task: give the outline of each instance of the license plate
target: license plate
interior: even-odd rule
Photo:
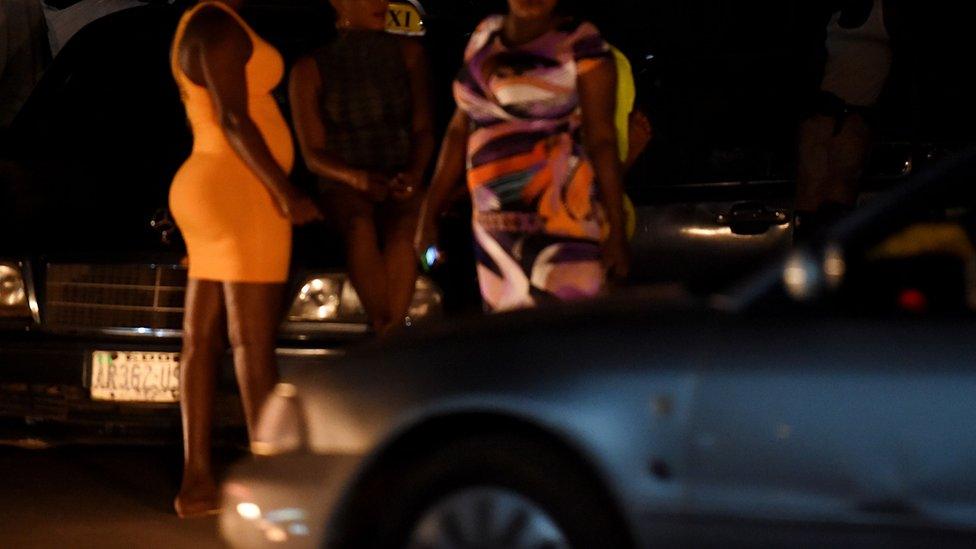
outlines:
[[[96,350],[92,354],[91,398],[95,400],[131,402],[153,402],[158,403],[179,402],[179,353],[154,352],[106,351]]]
[[[412,36],[424,36],[425,30],[422,13],[420,9],[408,0],[395,1],[390,2],[386,22],[386,30],[391,33]]]

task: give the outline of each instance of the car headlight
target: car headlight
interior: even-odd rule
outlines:
[[[362,303],[347,276],[343,274],[328,274],[311,277],[301,287],[289,311],[287,319],[292,322],[320,322],[365,323],[367,319]],[[436,284],[424,277],[419,277],[416,283],[413,299],[408,312],[408,322],[440,314],[442,310],[442,295]]]
[[[10,263],[0,263],[0,318],[18,318],[29,317],[31,313],[29,305],[26,285],[22,270],[18,265]]]
[[[343,275],[324,275],[309,279],[304,283],[294,301],[288,315],[288,321],[352,321],[362,319],[365,315],[362,305],[350,284]]]
[[[293,384],[279,383],[263,405],[251,442],[252,453],[256,455],[268,456],[301,451],[307,448],[307,426],[299,400],[297,389]]]

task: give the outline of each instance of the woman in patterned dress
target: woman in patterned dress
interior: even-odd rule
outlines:
[[[508,14],[489,17],[479,25],[466,48],[464,65],[453,85],[457,108],[446,134],[414,243],[420,253],[437,239],[436,222],[465,169],[473,206],[473,222],[479,283],[486,310],[499,311],[535,306],[548,301],[565,301],[596,296],[604,291],[608,277],[625,277],[629,268],[622,201],[622,172],[614,123],[616,71],[610,48],[593,25],[561,14],[557,0],[509,0]]]

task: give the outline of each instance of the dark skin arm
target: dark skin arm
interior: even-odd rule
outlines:
[[[289,94],[293,117],[299,144],[308,169],[321,177],[346,184],[366,194],[374,201],[383,201],[389,192],[389,179],[383,175],[352,167],[326,152],[326,129],[321,118],[319,98],[321,91],[321,76],[317,63],[310,57],[304,57],[297,62],[292,71],[289,83]]]
[[[437,243],[437,220],[446,208],[465,172],[466,156],[470,122],[468,116],[457,108],[451,120],[444,137],[429,191],[423,206],[415,240],[415,248],[420,255],[430,246]]]
[[[413,103],[411,164],[393,179],[391,190],[395,199],[406,200],[412,197],[418,190],[434,152],[435,145],[430,99],[429,69],[422,45],[411,39],[402,39],[404,57],[409,76]]]
[[[249,115],[245,66],[252,53],[251,41],[245,30],[228,14],[217,8],[204,8],[190,21],[180,45],[179,57],[182,69],[192,81],[208,89],[218,120],[231,147],[266,187],[281,214],[296,224],[304,224],[322,217],[312,202],[290,183],[287,175],[274,158],[256,125]]]
[[[603,246],[603,263],[612,277],[623,278],[629,274],[630,259],[625,232],[623,202],[623,170],[619,159],[616,132],[614,125],[616,78],[616,71],[612,61],[607,60],[578,76],[578,87],[583,120],[584,147],[594,167],[602,202],[605,209],[610,227],[610,233]]]

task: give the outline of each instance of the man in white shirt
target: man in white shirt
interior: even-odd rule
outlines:
[[[847,0],[833,12],[826,30],[826,55],[821,82],[812,114],[800,124],[795,233],[798,240],[810,236],[854,207],[857,200],[859,184],[871,145],[872,135],[869,120],[888,79],[893,57],[888,21],[889,0]]]

